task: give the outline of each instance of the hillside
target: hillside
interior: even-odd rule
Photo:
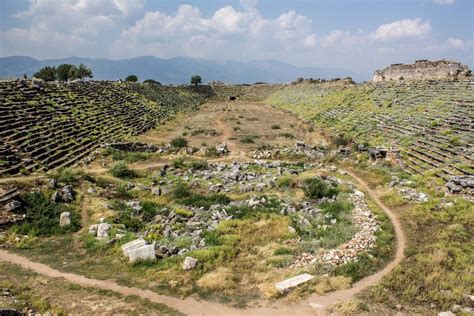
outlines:
[[[267,98],[266,102],[293,113],[322,127],[343,146],[347,143],[364,144],[371,146],[381,146],[392,150],[399,160],[403,169],[411,175],[434,173],[447,180],[454,175],[474,175],[473,155],[474,133],[472,112],[474,97],[472,93],[474,80],[456,81],[431,81],[368,83],[361,85],[335,88],[314,84],[307,84],[288,86]]]
[[[102,144],[142,133],[167,120],[179,111],[196,107],[207,99],[211,90],[182,87],[165,87],[118,82],[94,81],[69,84],[51,84],[20,80],[20,81],[0,81],[0,136],[1,140],[0,155],[0,174],[25,174],[34,171],[45,171],[53,168],[70,166],[84,159]]]
[[[72,57],[57,59],[39,60],[24,56],[11,56],[0,58],[0,78],[21,77],[25,74],[29,76],[44,66],[52,65],[56,66],[63,63],[78,64],[82,63],[92,69],[95,79],[102,80],[115,80],[122,79],[131,74],[135,74],[142,80],[151,78],[165,84],[187,84],[192,75],[199,74],[205,82],[216,80],[231,83],[252,83],[260,81],[272,83],[289,82],[298,77],[331,78],[351,76],[356,80],[368,79],[368,75],[364,76],[353,74],[348,70],[326,67],[298,67],[285,63],[271,60],[246,62],[228,61],[224,62],[187,58],[162,59],[150,56],[137,57],[129,59],[115,60]]]

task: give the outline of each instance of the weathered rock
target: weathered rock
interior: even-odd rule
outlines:
[[[97,237],[102,239],[107,238],[109,237],[108,232],[111,227],[111,225],[107,223],[100,223],[97,228]]]
[[[59,192],[57,191],[56,191],[51,195],[51,199],[53,202],[57,202],[61,201],[61,196]]]
[[[60,219],[59,221],[60,227],[66,227],[70,225],[71,223],[71,216],[70,212],[62,212],[60,215]]]
[[[125,244],[121,248],[124,256],[128,257],[130,262],[134,262],[138,260],[155,260],[156,258],[155,252],[155,248],[154,244],[147,245],[144,239],[137,239]]]
[[[55,179],[51,178],[49,180],[48,178],[47,184],[46,186],[50,189],[54,189],[56,187],[56,183],[57,183]]]
[[[16,210],[20,208],[21,207],[21,203],[20,202],[16,200],[13,200],[4,206],[4,208],[7,212],[11,212]]]
[[[67,185],[65,186],[59,190],[59,193],[61,197],[61,200],[65,202],[71,202],[73,199],[73,189],[71,185]]]
[[[87,191],[89,194],[95,194],[96,192],[95,188],[91,187],[89,187]]]
[[[440,312],[436,315],[439,316],[455,316],[456,314],[450,311],[443,311],[445,312]]]
[[[92,224],[94,225],[90,225],[88,230],[89,234],[94,235],[92,236],[97,236],[98,224]]]
[[[227,145],[226,141],[225,143],[224,141],[223,143],[218,145],[215,147],[217,152],[222,155],[223,154],[225,154],[229,152]]]
[[[309,281],[313,279],[315,277],[309,274],[305,273],[300,275],[296,276],[275,284],[275,286],[280,293],[284,293],[297,286],[301,284]]]
[[[197,264],[198,260],[192,257],[186,257],[183,263],[183,269],[186,270],[190,270],[194,268]]]

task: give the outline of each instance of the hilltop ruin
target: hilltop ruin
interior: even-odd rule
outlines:
[[[418,60],[413,64],[394,64],[382,70],[375,71],[373,78],[373,82],[378,82],[392,80],[452,80],[465,78],[471,76],[471,72],[467,65],[463,65],[459,62],[448,60],[431,61],[425,60]]]

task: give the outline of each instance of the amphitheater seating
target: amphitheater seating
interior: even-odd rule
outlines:
[[[140,93],[143,85],[123,82],[103,81],[80,82],[65,84],[34,83],[26,80],[0,81],[0,175],[26,173],[74,165],[86,157],[103,143],[115,141],[144,132],[168,119],[178,111],[197,106],[206,100],[207,94],[178,87],[161,87],[155,92],[153,97]],[[153,91],[153,87],[147,90]]]
[[[380,141],[390,145],[402,148],[403,167],[409,174],[424,174],[434,172],[441,177],[447,179],[454,175],[474,175],[473,151],[474,135],[474,105],[474,80],[463,80],[461,81],[428,81],[398,82],[394,81],[375,83],[368,83],[344,89],[329,90],[315,85],[289,88],[276,97],[270,98],[269,102],[306,117],[310,117],[336,135],[342,132],[350,133],[357,140]],[[298,108],[297,104],[305,104]]]

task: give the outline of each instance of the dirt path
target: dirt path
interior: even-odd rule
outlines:
[[[4,250],[0,250],[0,260],[19,265],[24,268],[30,269],[39,274],[53,278],[63,278],[72,283],[86,287],[91,287],[114,291],[123,295],[135,295],[156,303],[161,303],[178,310],[188,315],[309,315],[323,315],[327,313],[327,308],[340,301],[347,301],[363,290],[377,283],[402,261],[405,247],[406,239],[397,215],[389,208],[382,203],[375,192],[361,179],[351,172],[347,171],[360,185],[368,195],[389,217],[394,227],[396,236],[396,251],[395,258],[384,268],[375,274],[365,278],[354,284],[349,290],[337,291],[324,296],[314,295],[305,300],[292,304],[287,304],[280,301],[276,302],[260,301],[260,306],[244,309],[236,309],[222,304],[205,301],[201,301],[191,297],[181,299],[158,294],[149,290],[122,286],[112,281],[91,279],[77,274],[62,272],[40,263],[34,262],[22,256],[10,253]]]
[[[222,132],[221,137],[221,142],[226,142],[229,150],[230,151],[229,156],[226,157],[229,159],[241,159],[245,158],[245,154],[241,149],[237,142],[233,141],[231,138],[234,136],[232,127],[225,123],[225,112],[221,111],[222,113],[218,117],[216,121],[216,128]],[[221,108],[221,104],[216,104],[216,111]]]

